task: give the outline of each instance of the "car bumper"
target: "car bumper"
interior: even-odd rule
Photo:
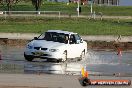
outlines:
[[[32,56],[35,58],[49,59],[61,59],[62,57],[62,53],[60,52],[51,52],[39,50],[35,51],[37,50],[26,50],[24,53],[25,55]]]

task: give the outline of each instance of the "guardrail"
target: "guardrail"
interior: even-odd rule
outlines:
[[[60,20],[60,16],[61,12],[59,11],[0,11],[0,15],[1,17],[4,16],[4,19],[7,19],[7,17],[29,17],[33,16],[40,17],[58,17]]]
[[[91,18],[95,19],[98,18],[102,20],[103,15],[101,14],[103,13],[95,13],[95,12],[91,14],[92,13],[84,14],[86,15],[82,14],[81,13],[78,17],[76,14],[77,13],[70,14],[72,13],[63,13],[59,11],[0,11],[0,17],[4,17],[5,21],[8,17],[51,17],[49,18],[53,17],[57,18],[56,17],[60,19],[60,17],[67,18],[69,18],[74,17],[72,18],[76,17],[85,18],[90,18],[91,20]]]
[[[69,13],[58,11],[0,11],[0,17],[1,17],[6,20],[7,19],[11,17],[22,18],[22,17],[27,18],[36,19],[38,16],[38,18],[41,17],[41,18],[43,17],[56,18],[60,18],[58,19],[63,18],[77,18],[77,17],[82,18],[97,19],[101,19],[99,20],[106,19],[117,19],[119,23],[120,19],[132,19],[132,16],[115,16],[103,14],[102,12],[85,13],[84,15],[84,13],[80,13],[79,17],[75,12],[71,13]]]

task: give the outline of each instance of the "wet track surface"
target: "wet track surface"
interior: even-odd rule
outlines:
[[[120,73],[124,76],[132,76],[132,51],[123,51],[122,56],[123,57],[118,57],[120,56],[116,55],[116,52],[110,51],[97,51],[89,50],[88,54],[85,60],[81,61],[68,61],[67,63],[63,63],[47,62],[43,59],[44,60],[36,58],[34,61],[30,62],[26,61],[23,56],[24,47],[16,46],[0,46],[1,53],[2,57],[1,56],[2,60],[0,60],[0,72],[2,73],[6,72],[5,73],[42,73],[63,74],[69,74],[76,75],[80,74],[80,69],[81,71],[82,66],[86,67],[87,71],[89,71],[89,74],[94,74],[99,75],[103,74],[104,75],[111,75]]]

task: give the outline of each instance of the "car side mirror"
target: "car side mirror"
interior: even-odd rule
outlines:
[[[35,37],[34,36],[34,40],[37,40],[39,38]]]

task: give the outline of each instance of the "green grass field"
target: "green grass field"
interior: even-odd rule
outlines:
[[[25,17],[27,18],[21,17],[23,18],[10,18],[6,20],[5,20],[2,18],[0,18],[0,32],[11,32],[30,33],[40,33],[47,30],[51,29],[55,29],[66,30],[76,32],[82,35],[124,35],[129,36],[127,35],[132,35],[132,21],[130,20],[120,20],[120,22],[117,21],[117,19],[104,19],[103,21],[99,20],[90,20],[86,18],[64,18],[59,19],[57,18],[43,18],[45,17],[40,18],[36,18],[30,17],[32,18]],[[97,12],[95,13],[101,12],[104,14],[102,15],[117,16],[131,16],[132,14],[132,6],[125,6],[127,7],[119,6],[100,6],[94,5],[93,7],[93,11]],[[40,10],[43,11],[61,11],[61,15],[62,13],[67,14],[77,14],[76,10],[77,6],[77,4],[71,3],[68,5],[65,3],[46,2],[44,2]],[[34,11],[34,8],[31,3],[19,3],[15,5],[12,8],[13,11]],[[81,6],[82,10],[82,14],[88,15],[90,12],[90,5],[83,5],[85,6]],[[3,7],[1,4],[0,7],[0,11],[5,11],[7,7]]]
[[[132,6],[102,6],[94,5],[93,7],[93,11],[94,11],[98,14],[100,12],[104,13],[103,14],[103,15],[118,16],[131,16],[132,14]],[[77,6],[78,5],[74,3],[70,3],[68,6],[66,3],[62,3],[48,2],[44,2],[41,7],[40,10],[41,11],[61,11],[61,13],[66,14],[77,14],[76,10]],[[22,2],[20,3],[19,3],[13,6],[12,9],[14,11],[33,11],[35,10],[31,3],[31,2],[26,3]],[[80,5],[81,9],[82,7],[82,11],[81,13],[82,15],[86,15],[90,14],[90,6],[89,4],[87,5]],[[0,5],[0,11],[5,11],[7,10],[6,6],[2,7],[4,6]]]
[[[118,22],[115,20],[102,20],[104,21],[96,20],[83,19],[73,18],[65,18],[58,20],[60,19],[43,18],[44,19],[30,20],[24,19],[20,21],[20,20],[15,19],[11,19],[7,21],[0,21],[0,32],[12,32],[29,33],[40,33],[50,29],[57,29],[71,31],[76,32],[82,35],[124,35],[129,36],[127,35],[132,35],[132,21],[120,20],[122,21]]]

